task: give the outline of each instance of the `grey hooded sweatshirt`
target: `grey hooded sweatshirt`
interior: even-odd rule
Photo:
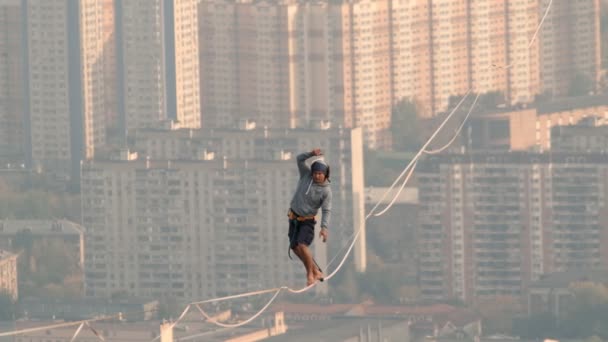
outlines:
[[[311,168],[304,162],[315,155],[311,152],[305,152],[297,155],[297,165],[299,170],[300,176],[295,193],[291,202],[291,209],[297,214],[301,216],[312,216],[317,214],[319,207],[322,211],[321,227],[328,228],[330,221],[332,203],[332,194],[330,186],[330,182],[326,179],[323,183],[318,184],[313,181]]]

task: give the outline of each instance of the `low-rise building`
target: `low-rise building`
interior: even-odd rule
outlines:
[[[534,150],[539,151],[551,150],[552,144],[551,132],[553,127],[572,125],[583,119],[592,117],[601,118],[608,118],[608,97],[604,95],[595,95],[558,99],[525,107],[487,108],[482,105],[476,106],[461,133],[460,145],[473,150],[518,151]],[[459,149],[459,144],[453,144],[452,149]],[[451,139],[452,134],[447,134],[446,139]],[[435,146],[442,146],[441,142],[437,141]],[[461,121],[456,120],[455,125],[459,125]]]
[[[0,292],[4,292],[10,295],[15,302],[18,298],[18,284],[17,261],[18,255],[2,250],[0,250]]]
[[[84,228],[80,225],[74,222],[67,220],[0,220],[0,249],[12,250],[16,252],[16,245],[20,243],[18,240],[24,238],[30,239],[32,244],[36,243],[45,244],[54,244],[62,246],[68,251],[72,259],[79,267],[83,267],[84,261]]]
[[[153,320],[158,317],[159,305],[159,300],[141,298],[122,298],[114,299],[92,298],[68,299],[23,298],[20,302],[21,308],[27,318],[37,320],[65,320],[69,321],[89,319],[93,317],[98,317],[106,315],[113,315],[121,312],[123,320],[131,322]]]
[[[565,312],[569,307],[573,296],[572,287],[578,283],[590,283],[600,285],[608,286],[608,269],[585,270],[581,269],[576,270],[575,269],[563,272],[557,272],[544,275],[537,281],[531,284],[527,294],[528,314],[531,315],[545,313],[550,313],[556,317],[562,318]]]

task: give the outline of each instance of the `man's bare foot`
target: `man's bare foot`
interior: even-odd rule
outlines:
[[[313,277],[307,277],[307,286],[309,286],[315,283],[316,279]]]
[[[314,273],[314,279],[317,280],[322,281],[324,280],[324,276],[322,272],[318,270],[315,270]]]

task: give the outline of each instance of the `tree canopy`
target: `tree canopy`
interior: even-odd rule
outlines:
[[[420,131],[421,127],[419,118],[417,105],[412,100],[404,99],[395,105],[392,110],[391,126],[391,130],[393,142],[393,149],[396,151],[417,151],[421,145],[421,140]]]
[[[17,305],[13,300],[11,295],[5,291],[0,291],[0,321],[9,321],[15,319],[17,312]]]

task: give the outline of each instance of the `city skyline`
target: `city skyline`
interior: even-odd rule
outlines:
[[[61,309],[83,319],[74,336],[108,308],[149,306],[144,317],[170,320],[150,337],[171,342],[174,324],[195,322],[189,311],[223,297],[237,300],[198,308],[207,321],[230,330],[262,317],[248,338],[298,337],[287,330],[300,324],[283,304],[271,304],[281,292],[308,293],[301,317],[337,321],[338,313],[369,318],[384,315],[410,320],[406,330],[401,321],[376,333],[407,334],[407,342],[425,342],[414,331],[437,340],[459,330],[476,340],[489,332],[525,336],[508,318],[522,313],[533,331],[536,315],[555,315],[552,327],[539,325],[561,338],[560,325],[572,327],[570,303],[581,309],[579,286],[591,286],[597,303],[608,310],[608,282],[582,274],[608,269],[608,167],[608,71],[607,66],[608,2],[599,0],[0,0],[0,266],[0,319],[39,319],[22,311],[38,299],[48,300],[37,316]],[[331,168],[332,216],[327,244],[320,242],[318,222],[311,250],[326,279],[305,289],[305,270],[288,256],[287,213],[298,178],[297,155],[317,148]],[[419,305],[430,312],[424,329],[399,311]],[[476,313],[461,320],[445,317],[453,304]],[[359,325],[359,339],[375,334]],[[197,326],[197,341],[208,332]],[[268,303],[250,297],[265,293]],[[100,300],[97,310],[84,300]],[[560,284],[553,294],[548,279]],[[341,313],[344,303],[359,303]],[[391,215],[369,222],[393,209]]]

